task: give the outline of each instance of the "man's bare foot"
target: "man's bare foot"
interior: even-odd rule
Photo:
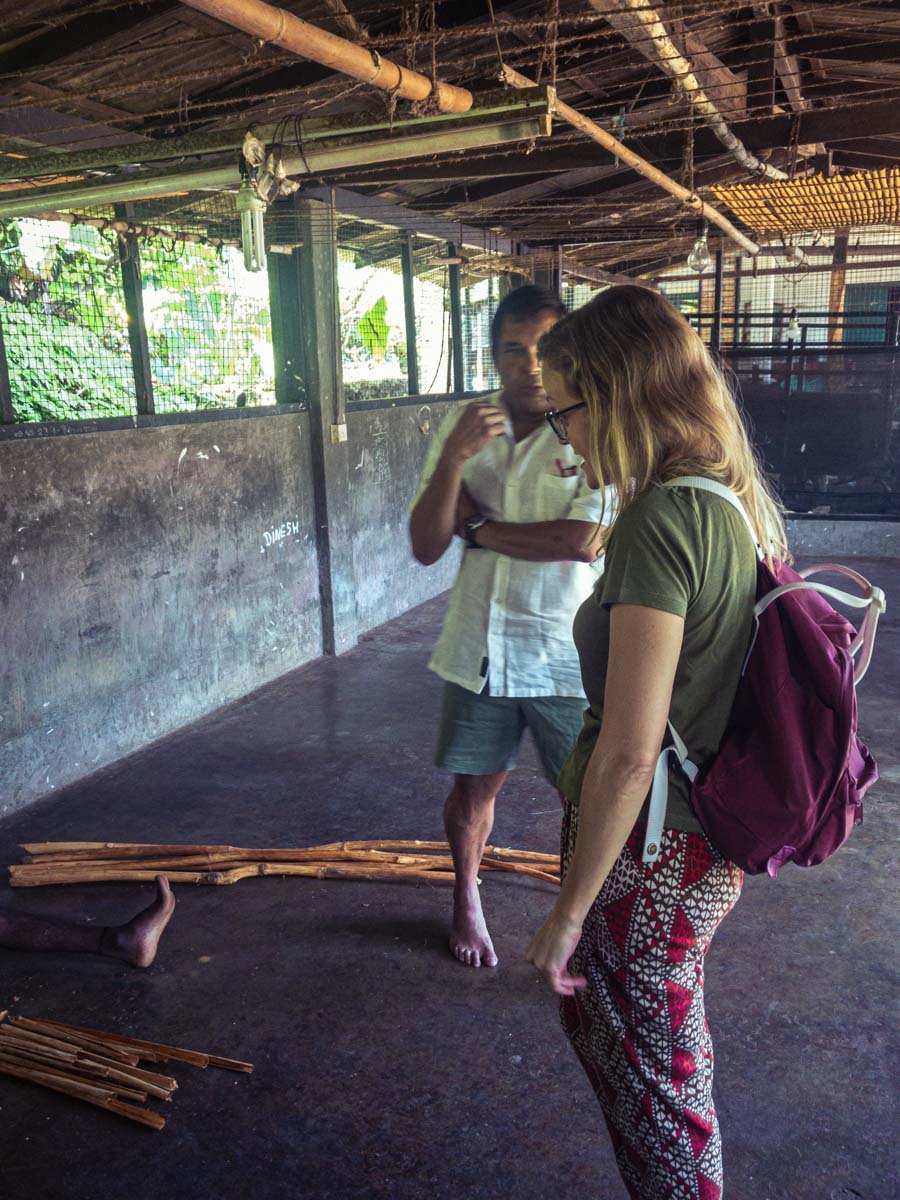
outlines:
[[[476,884],[472,889],[454,894],[454,907],[453,922],[449,940],[450,949],[456,958],[465,965],[476,967],[484,966],[493,967],[497,965],[498,961],[485,921],[478,891]]]
[[[101,942],[101,954],[121,959],[137,967],[147,968],[155,959],[159,940],[174,911],[175,900],[167,880],[164,876],[156,876],[157,896],[153,903],[124,925],[105,929]]]

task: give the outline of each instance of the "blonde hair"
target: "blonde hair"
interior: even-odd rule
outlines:
[[[584,306],[561,320],[541,338],[538,349],[543,365],[559,373],[573,397],[587,404],[589,419],[589,463],[601,485],[613,486],[621,513],[654,483],[662,483],[678,476],[700,474],[719,480],[739,497],[768,558],[789,561],[781,507],[770,488],[752,448],[732,393],[703,343],[684,317],[659,294],[638,285],[620,285],[607,289]]]

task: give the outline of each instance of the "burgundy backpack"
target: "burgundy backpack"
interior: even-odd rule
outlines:
[[[783,564],[772,571],[757,551],[757,597],[749,646],[726,730],[716,755],[700,770],[690,759],[687,747],[669,722],[671,742],[658,757],[642,861],[652,863],[658,858],[667,798],[669,758],[674,757],[692,783],[690,798],[694,812],[709,840],[722,855],[752,875],[767,871],[773,879],[786,861],[806,867],[820,863],[841,846],[862,816],[862,798],[878,776],[875,762],[857,734],[856,686],[870,662],[878,618],[885,609],[885,594],[851,569],[830,563],[798,572]],[[690,487],[719,494],[740,512],[756,544],[755,533],[737,497],[722,484],[699,476],[674,479],[664,486]],[[838,572],[854,580],[864,591],[862,598],[806,579],[823,571]],[[868,610],[859,632],[822,597]]]

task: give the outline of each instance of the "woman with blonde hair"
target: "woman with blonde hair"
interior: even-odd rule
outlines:
[[[551,914],[528,948],[528,956],[560,996],[563,1026],[600,1100],[623,1179],[634,1200],[717,1200],[722,1194],[721,1144],[712,1096],[712,1047],[703,1004],[703,960],[715,929],[739,896],[743,873],[711,847],[690,807],[688,779],[676,768],[670,771],[663,833],[658,846],[646,840],[648,795],[670,720],[702,769],[721,742],[747,649],[756,584],[756,551],[743,516],[725,496],[703,489],[703,479],[725,486],[739,499],[761,547],[774,558],[786,556],[782,519],[753,455],[734,400],[699,337],[666,299],[648,289],[629,285],[610,288],[556,325],[540,342],[544,387],[553,406],[547,418],[562,443],[571,442],[591,486],[613,485],[618,510],[607,541],[605,574],[576,616],[574,631],[588,704],[580,737],[559,779],[565,802],[562,887]],[[678,480],[699,477],[701,486],[679,486]]]

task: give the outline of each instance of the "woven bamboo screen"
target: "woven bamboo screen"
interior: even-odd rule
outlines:
[[[898,223],[900,219],[900,166],[828,177],[820,175],[787,181],[714,186],[712,191],[745,225],[758,232],[799,232]]]

